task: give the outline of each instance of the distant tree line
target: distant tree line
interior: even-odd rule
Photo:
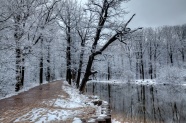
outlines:
[[[135,33],[126,41],[126,45],[121,45],[116,43],[111,46],[104,54],[110,57],[103,58],[102,63],[98,62],[95,65],[96,69],[101,68],[99,67],[104,66],[100,71],[99,78],[107,80],[112,79],[117,80],[129,81],[137,79],[160,79],[159,81],[166,79],[171,82],[176,82],[177,80],[181,82],[185,81],[186,63],[186,58],[185,60],[186,52],[186,25],[179,25],[177,26],[166,26],[154,28],[145,28],[142,30]]]

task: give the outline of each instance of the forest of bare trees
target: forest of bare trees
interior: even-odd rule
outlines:
[[[54,0],[50,1],[46,0],[0,0],[0,86],[0,96],[4,96],[14,91],[18,91],[23,87],[27,87],[37,83],[41,84],[46,81],[50,82],[53,80],[65,78],[68,83],[76,86],[80,91],[84,91],[85,86],[87,82],[92,79],[99,80],[111,80],[132,81],[136,79],[156,79],[162,81],[168,80],[174,82],[179,82],[183,79],[186,79],[184,73],[186,65],[186,25],[171,26],[167,26],[155,28],[143,28],[129,29],[128,24],[135,18],[134,14],[128,21],[124,18],[127,13],[122,7],[121,4],[126,2],[129,0],[89,0],[85,6],[81,6],[76,0]],[[171,75],[176,71],[177,74]]]
[[[105,52],[105,56],[109,54],[110,58],[106,57],[108,61],[101,61],[105,64],[105,69],[100,71],[100,75],[101,79],[106,79],[111,75],[110,79],[128,80],[127,81],[138,79],[157,79],[163,82],[167,80],[173,82],[178,82],[185,81],[185,74],[184,76],[185,69],[185,65],[186,43],[186,25],[180,25],[176,26],[166,26],[155,28],[146,28],[133,34],[131,38],[127,40],[126,45],[115,44],[109,49]],[[107,71],[108,67],[110,72],[109,74]],[[98,62],[96,65],[100,67]],[[106,63],[109,61],[109,64]]]

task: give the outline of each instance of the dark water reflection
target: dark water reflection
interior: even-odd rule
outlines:
[[[161,84],[155,85],[144,85],[124,83],[120,84],[96,83],[97,82],[93,83],[88,83],[87,86],[87,93],[92,94],[99,95],[100,97],[101,98],[110,102],[113,112],[119,114],[123,114],[123,116],[133,119],[135,118],[139,118],[140,122],[147,123],[150,121],[152,121],[156,123],[186,123],[186,86],[174,85],[165,85]]]

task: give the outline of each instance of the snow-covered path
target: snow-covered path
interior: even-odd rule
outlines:
[[[77,90],[69,86],[68,84],[61,81],[58,81],[46,84],[33,88],[28,91],[19,94],[5,99],[0,100],[0,121],[1,123],[12,122],[45,122],[62,121],[67,123],[71,123],[75,117],[83,118],[87,118],[96,113],[96,106],[94,106],[90,103],[90,99],[86,96],[78,94]]]

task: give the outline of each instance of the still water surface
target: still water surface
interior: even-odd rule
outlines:
[[[105,100],[109,102],[111,106],[112,110],[112,113],[115,114],[122,115],[123,118],[134,119],[138,119],[139,123],[147,123],[151,122],[156,123],[186,123],[186,86],[176,85],[163,84],[145,85],[140,84],[120,83],[121,84],[115,83],[111,84],[105,83],[92,82],[87,84],[87,93],[90,94],[94,94],[100,96],[100,98]]]

